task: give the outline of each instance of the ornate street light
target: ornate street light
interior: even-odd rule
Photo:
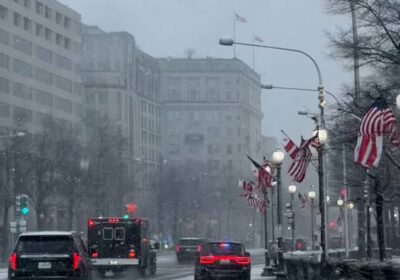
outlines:
[[[282,216],[281,193],[281,166],[284,159],[285,155],[281,149],[280,148],[276,148],[272,155],[272,161],[276,167],[277,173],[277,217],[278,239],[278,268],[277,273],[282,275],[283,271],[283,259],[282,236]]]
[[[308,196],[310,200],[311,216],[311,231],[312,249],[311,248],[312,252],[315,248],[314,228],[314,219],[315,221],[314,212],[314,201],[316,197],[316,192],[313,190],[312,190],[308,192]]]
[[[292,185],[289,185],[288,189],[290,194],[290,207],[291,213],[290,213],[292,221],[291,224],[291,231],[292,251],[295,251],[295,214],[293,210],[293,206],[294,194],[296,193],[297,189],[296,185]]]

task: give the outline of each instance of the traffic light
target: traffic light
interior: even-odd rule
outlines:
[[[133,214],[137,209],[137,205],[135,204],[127,204],[126,207],[126,212],[129,214]]]
[[[29,214],[29,210],[28,197],[25,195],[21,195],[21,213],[23,216],[27,216]]]
[[[129,215],[127,214],[126,213],[123,217],[124,221],[125,220],[129,219]]]

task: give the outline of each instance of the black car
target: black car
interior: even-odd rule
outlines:
[[[190,261],[194,260],[195,255],[199,250],[200,246],[204,243],[204,239],[200,238],[192,237],[190,238],[181,238],[176,245],[176,254],[178,262],[180,263],[184,261]]]
[[[195,280],[206,280],[226,278],[249,280],[251,276],[251,261],[250,254],[245,249],[244,245],[240,243],[223,241],[219,242],[208,242],[202,246],[200,251],[197,255],[195,266]]]
[[[47,232],[34,232],[24,233],[19,236],[14,249],[11,253],[9,260],[8,279],[91,279],[92,267],[87,251],[86,247],[78,233],[72,232],[63,232],[49,231]]]

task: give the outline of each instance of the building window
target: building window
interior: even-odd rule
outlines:
[[[7,104],[8,103],[0,102],[0,116],[5,117],[9,117],[10,113],[9,109],[9,105]]]
[[[176,89],[170,89],[168,93],[168,99],[172,101],[175,101],[180,100],[180,94],[178,90]]]
[[[61,24],[62,20],[62,14],[58,12],[56,12],[56,22],[57,24]]]
[[[24,123],[29,122],[31,122],[33,118],[33,114],[31,110],[25,109],[20,107],[14,106],[14,109],[13,116],[16,121]]]
[[[19,14],[15,12],[13,14],[13,21],[15,26],[20,27],[21,27],[22,23],[22,16]]]
[[[15,49],[19,50],[20,51],[30,55],[32,54],[32,43],[29,41],[20,37],[16,36],[14,36],[14,45]]]
[[[208,147],[208,154],[213,155],[218,154],[220,150],[220,148],[218,144],[209,144]]]
[[[52,41],[52,35],[53,33],[51,29],[47,28],[45,28],[45,39],[49,41]]]
[[[169,147],[169,154],[176,154],[174,155],[180,154],[180,149],[178,144],[170,144]]]
[[[55,54],[55,63],[58,67],[71,71],[72,67],[72,61],[69,59],[61,55],[57,54]]]
[[[231,93],[232,92],[228,91],[226,93],[226,100],[228,100],[228,101],[232,99]]]
[[[228,154],[232,154],[233,149],[232,145],[233,147],[232,143],[229,143],[227,146],[227,152]]]
[[[63,36],[61,34],[57,33],[56,36],[56,44],[60,46],[63,44]]]
[[[8,32],[2,29],[0,29],[0,43],[7,45],[9,45],[9,36]]]
[[[49,93],[38,90],[37,89],[35,96],[35,100],[37,103],[51,107],[52,107],[53,103],[53,98],[51,94]]]
[[[70,18],[66,17],[64,17],[64,26],[66,29],[70,29],[71,25],[71,21]]]
[[[44,6],[41,2],[37,1],[36,2],[36,13],[40,15],[43,15],[44,13]]]
[[[9,57],[7,55],[0,53],[0,67],[7,69],[9,69]]]
[[[23,19],[24,23],[24,30],[29,31],[29,33],[32,29],[32,21],[28,18],[24,17]]]
[[[38,46],[36,46],[36,54],[37,58],[38,58],[43,61],[51,64],[53,60],[53,56],[51,51],[45,48]]]
[[[0,77],[0,91],[1,93],[5,93],[8,94],[9,92],[9,81],[7,79]]]
[[[26,77],[32,77],[32,67],[31,65],[20,60],[14,58],[13,63],[13,68],[14,72]]]
[[[23,0],[23,6],[26,8],[30,8],[31,6],[31,0]]]
[[[219,96],[218,92],[214,89],[209,89],[207,92],[209,102],[210,101],[215,101],[219,100]]]
[[[189,89],[188,92],[188,100],[191,101],[197,101],[198,99],[198,93],[197,89]]]
[[[44,35],[44,29],[43,25],[42,25],[38,23],[36,23],[36,36],[43,37]]]
[[[65,112],[72,113],[72,102],[66,99],[55,96],[54,99],[54,107],[57,109],[61,110]]]
[[[71,43],[71,39],[67,38],[65,38],[64,41],[64,47],[69,50],[71,49],[72,44]]]
[[[0,19],[5,20],[9,19],[8,18],[8,10],[5,6],[1,5],[0,6]]]
[[[49,7],[45,6],[45,18],[49,19],[50,21],[52,17],[52,11]]]
[[[18,83],[14,83],[13,92],[14,96],[18,96],[17,97],[29,100],[32,100],[32,94],[31,89],[26,87],[25,85]]]
[[[55,76],[55,83],[57,87],[64,90],[72,93],[72,82],[69,80],[60,76],[56,75]]]
[[[35,75],[36,80],[41,81],[39,82],[45,83],[49,85],[53,84],[53,74],[45,70],[39,69],[41,68],[36,68]]]

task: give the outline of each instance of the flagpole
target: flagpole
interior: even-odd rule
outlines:
[[[233,36],[235,42],[236,40],[236,14],[234,10],[233,12]],[[234,54],[234,58],[236,58],[236,45],[234,45],[233,48]]]
[[[255,49],[254,45],[255,41],[254,38],[255,34],[254,36],[254,32],[253,30],[252,37],[252,41],[253,45],[252,50],[252,61],[253,65],[251,66],[253,66],[253,70],[255,70]]]

